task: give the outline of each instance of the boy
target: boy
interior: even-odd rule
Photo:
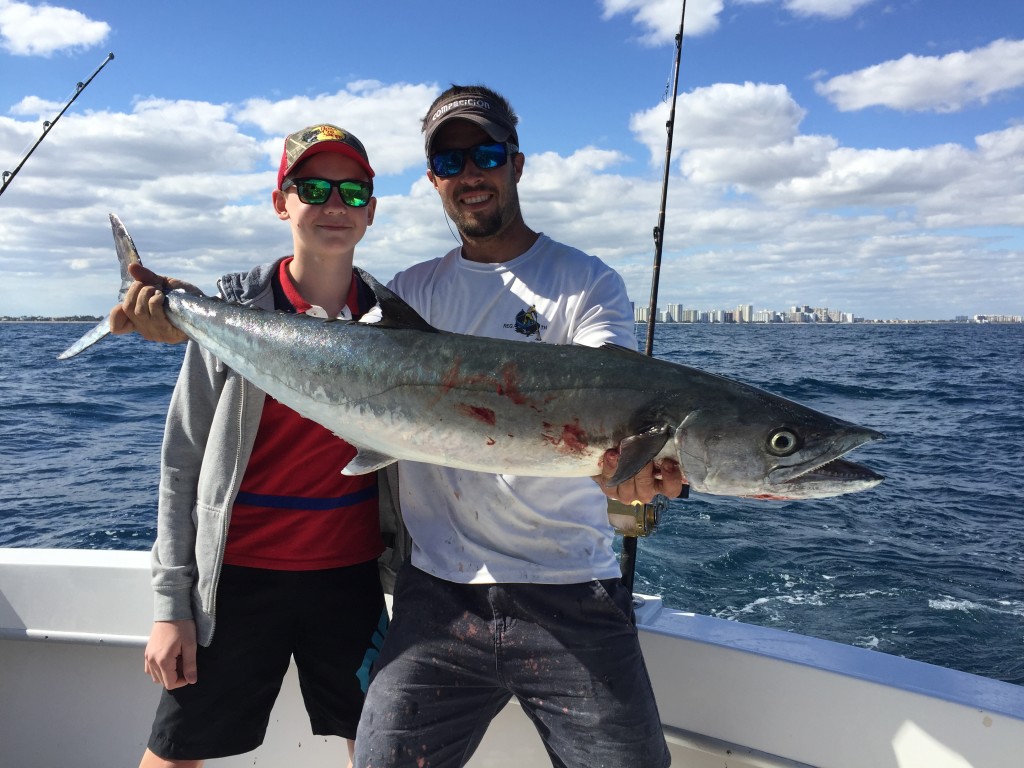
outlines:
[[[339,472],[356,452],[347,443],[264,394],[193,343],[189,344],[169,409],[163,446],[157,536],[152,552],[155,622],[145,653],[145,670],[164,688],[142,766],[200,766],[205,759],[250,752],[261,744],[281,682],[294,656],[313,733],[345,737],[350,761],[370,665],[387,619],[376,559],[382,550],[375,475],[345,477]],[[354,248],[374,219],[373,172],[363,145],[353,134],[324,123],[293,133],[286,140],[272,201],[278,217],[291,225],[294,255],[218,281],[222,298],[272,310],[304,313],[323,318],[359,318],[373,303],[372,292],[353,275]]]

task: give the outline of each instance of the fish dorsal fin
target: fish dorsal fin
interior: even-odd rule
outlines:
[[[426,321],[408,304],[396,294],[378,281],[370,274],[359,268],[355,268],[355,272],[372,291],[382,312],[382,318],[378,325],[407,328],[429,332],[438,332],[435,328]]]

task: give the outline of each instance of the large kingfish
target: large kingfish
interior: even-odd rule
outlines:
[[[383,319],[375,323],[318,320],[307,316],[259,310],[183,292],[168,293],[165,308],[170,322],[248,380],[298,413],[327,427],[357,448],[358,454],[343,471],[349,475],[369,472],[401,459],[494,473],[575,477],[597,475],[604,451],[618,446],[620,458],[613,485],[630,478],[652,459],[677,459],[692,490],[709,494],[780,499],[820,498],[872,488],[884,478],[839,456],[882,435],[734,380],[620,348],[526,343],[448,333],[433,328],[395,294],[361,271],[379,301]],[[118,217],[109,216],[122,269],[122,296],[130,283],[126,264],[140,259],[131,238]],[[105,320],[60,357],[71,357],[110,331]]]

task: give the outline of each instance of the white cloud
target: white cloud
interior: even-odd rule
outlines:
[[[620,14],[632,15],[634,23],[646,30],[639,40],[646,45],[655,46],[673,43],[680,27],[682,5],[679,0],[602,0],[604,20]],[[710,33],[718,28],[720,15],[724,6],[723,0],[689,0],[686,8],[685,35],[700,35]]]
[[[79,11],[47,5],[36,6],[11,0],[0,0],[0,48],[14,55],[37,56],[49,56],[56,52],[86,49],[100,44],[106,39],[112,28],[105,22],[92,20]]]
[[[874,106],[882,106],[905,111],[956,112],[973,103],[984,103],[994,95],[1024,86],[1024,40],[1001,39],[971,51],[958,51],[940,57],[908,55],[851,73],[838,76],[815,86],[817,92],[827,98],[843,111],[852,111]]]
[[[874,0],[733,0],[734,3],[741,5],[763,5],[771,3],[777,3],[794,15],[801,17],[820,17],[834,20],[848,18],[861,8],[876,1]]]
[[[861,150],[839,147],[830,153],[827,164],[813,177],[794,178],[778,185],[774,191],[777,196],[807,203],[813,201],[819,205],[844,206],[869,206],[880,209],[902,206],[918,206],[925,201],[925,196],[958,184],[974,175],[970,165],[980,159],[977,154],[961,146],[948,144],[922,149],[883,149]]]
[[[50,101],[34,96],[27,96],[10,108],[9,114],[20,116],[28,116],[41,117],[45,115],[51,116],[60,111],[65,106],[61,103]]]
[[[836,147],[836,142],[829,137],[811,136],[800,136],[766,147],[751,146],[747,147],[738,146],[692,150],[684,153],[680,165],[684,173],[695,182],[723,187],[731,186],[740,192],[769,188],[794,178],[813,177],[827,166],[829,155]]]
[[[793,99],[785,85],[747,83],[741,84],[722,83],[681,94],[677,101],[673,146],[681,150],[705,148],[719,149],[729,147],[771,146],[794,138],[805,112]],[[660,162],[664,155],[666,139],[665,127],[669,114],[669,105],[661,103],[631,118],[630,127],[639,141],[649,148],[653,162]]]
[[[442,90],[434,85],[400,83],[391,85],[368,81],[350,84],[336,93],[321,94],[313,97],[297,96],[281,100],[249,99],[235,112],[235,118],[244,123],[255,125],[267,134],[282,138],[303,125],[327,122],[343,127],[358,126],[358,136],[365,145],[375,171],[379,174],[394,173],[417,163],[425,166],[422,135],[419,130],[421,113]]]
[[[837,19],[846,18],[854,14],[858,9],[871,3],[876,0],[784,0],[783,6],[792,13],[799,16],[819,16],[831,19]]]
[[[229,106],[205,102],[147,99],[136,102],[131,113],[100,111],[66,115],[47,137],[44,151],[37,152],[32,159],[32,176],[39,180],[61,179],[76,174],[88,175],[92,187],[128,188],[144,180],[184,175],[195,172],[214,173],[229,171],[270,170],[270,164],[257,142],[229,120]],[[39,126],[0,118],[0,136],[16,132],[28,139],[38,136]],[[30,183],[19,178],[19,186]]]

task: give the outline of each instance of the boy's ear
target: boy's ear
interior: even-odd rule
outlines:
[[[283,220],[288,220],[289,216],[286,205],[286,200],[285,195],[281,190],[275,189],[272,192],[272,202],[279,219]]]

